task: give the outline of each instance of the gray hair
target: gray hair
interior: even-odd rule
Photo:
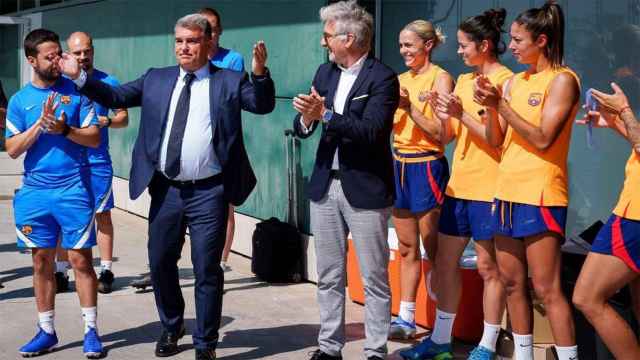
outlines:
[[[211,37],[212,31],[211,26],[207,19],[204,15],[200,14],[191,14],[184,16],[177,21],[175,25],[175,28],[200,29],[204,33],[205,37]]]
[[[356,0],[350,0],[348,1],[340,1],[324,7],[320,8],[320,18],[323,23],[334,22],[336,33],[343,35],[349,33],[353,34],[355,38],[355,43],[357,47],[363,50],[370,50],[371,46],[371,42],[373,35],[373,18],[364,8],[358,5]]]

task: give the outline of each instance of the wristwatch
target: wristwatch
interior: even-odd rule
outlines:
[[[327,123],[332,119],[334,113],[333,111],[329,109],[325,109],[324,113],[322,115],[322,122],[326,124]]]

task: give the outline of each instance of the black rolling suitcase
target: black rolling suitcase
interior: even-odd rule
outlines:
[[[297,157],[297,141],[292,130],[284,130],[284,149],[286,156],[286,165],[288,184],[288,200],[287,223],[273,217],[257,224],[252,239],[253,250],[252,255],[252,272],[260,279],[269,282],[298,282],[302,280],[304,272],[303,239],[298,227]]]

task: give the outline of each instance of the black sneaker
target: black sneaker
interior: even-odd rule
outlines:
[[[342,356],[341,355],[337,356],[333,356],[325,353],[319,349],[310,354],[311,355],[310,360],[342,360]]]
[[[112,285],[114,281],[114,274],[109,270],[103,270],[100,274],[98,281],[98,292],[105,294],[112,292]]]
[[[67,292],[69,289],[69,276],[61,272],[56,272],[55,274],[56,286],[56,293],[60,293]]]

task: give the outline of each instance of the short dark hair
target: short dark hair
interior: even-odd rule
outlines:
[[[206,7],[199,10],[198,13],[202,15],[211,15],[215,16],[218,21],[218,26],[221,27],[222,27],[220,14],[219,13],[217,10],[209,7]]]
[[[60,43],[58,35],[54,32],[46,29],[40,28],[41,29],[36,29],[30,32],[26,37],[23,44],[25,55],[27,57],[31,56],[36,57],[38,53],[37,47],[41,44],[47,42],[54,42],[58,44]]]

